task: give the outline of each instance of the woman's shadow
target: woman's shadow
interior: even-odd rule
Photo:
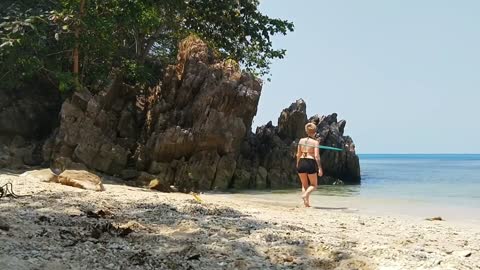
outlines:
[[[348,210],[355,211],[352,209],[347,208],[349,207],[323,207],[313,206],[310,208],[321,210],[326,210],[339,211]]]

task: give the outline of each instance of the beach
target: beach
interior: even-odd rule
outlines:
[[[402,215],[394,212],[368,211],[368,202],[357,208],[341,202],[346,198],[339,196],[322,196],[312,197],[313,208],[301,208],[301,200],[294,193],[267,196],[263,194],[200,194],[198,200],[190,194],[174,193],[163,193],[117,184],[106,180],[104,192],[89,191],[62,185],[32,180],[15,174],[5,172],[0,174],[0,185],[11,181],[16,193],[27,197],[0,199],[0,269],[478,269],[480,265],[480,232],[478,224],[460,220],[428,221],[427,217]]]

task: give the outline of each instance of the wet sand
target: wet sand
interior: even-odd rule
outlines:
[[[440,216],[445,220],[460,225],[466,225],[477,226],[480,230],[480,207],[449,204],[439,204],[430,202],[415,200],[398,199],[375,197],[377,198],[367,198],[354,194],[339,192],[343,187],[338,187],[332,193],[332,190],[321,190],[326,188],[321,186],[318,191],[316,191],[312,194],[311,203],[314,208],[328,210],[340,210],[355,213],[376,216],[401,216],[421,220],[430,217]],[[301,202],[299,199],[301,195],[300,190],[286,190],[269,192],[253,191],[247,191],[240,193],[223,194],[223,196],[241,200],[254,201],[268,205],[273,204],[280,204],[286,207],[298,206]]]
[[[0,199],[0,269],[480,269],[480,230],[478,225],[451,221],[427,221],[423,217],[379,212],[370,206],[370,202],[362,203],[342,196],[317,196],[312,199],[313,208],[303,208],[296,194],[200,194],[202,202],[196,201],[192,195],[175,193],[166,194],[142,189],[106,183],[104,192],[87,191],[54,183],[47,183],[25,179],[16,175],[0,173],[0,186],[8,181],[12,182],[16,193],[30,197]],[[275,196],[280,196],[283,200],[277,200]]]

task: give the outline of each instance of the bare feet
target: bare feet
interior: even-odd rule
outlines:
[[[307,194],[302,194],[302,196],[303,202],[305,207],[310,207],[307,196]]]

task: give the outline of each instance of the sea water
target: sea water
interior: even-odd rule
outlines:
[[[361,185],[355,186],[319,186],[318,190],[312,195],[312,205],[343,207],[350,209],[358,209],[362,212],[389,214],[398,214],[427,217],[438,216],[449,219],[466,220],[480,222],[480,154],[360,154],[361,174],[362,178]]]
[[[422,202],[428,202],[447,206],[456,205],[476,208],[480,208],[480,155],[466,154],[413,154],[407,155],[381,154],[360,155],[360,161],[362,176],[362,183],[357,190],[357,196],[373,198],[389,198]]]
[[[384,215],[407,215],[425,218],[437,216],[452,220],[473,221],[480,225],[480,154],[407,154],[359,154],[362,180],[361,185],[329,186],[321,186],[312,194],[311,205],[315,208],[323,209],[356,211]],[[275,190],[268,192],[254,192],[241,195],[251,199],[260,200],[266,203],[270,203],[290,205],[301,204],[300,191],[300,181],[299,188],[292,190]]]

